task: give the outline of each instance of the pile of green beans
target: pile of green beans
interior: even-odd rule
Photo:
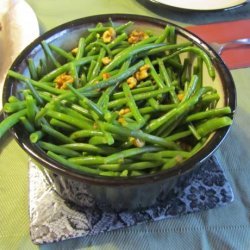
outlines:
[[[45,151],[48,156],[74,171],[95,175],[125,177],[151,174],[170,168],[192,156],[203,147],[211,134],[215,131],[232,123],[230,116],[231,112],[229,107],[218,108],[219,95],[213,86],[204,86],[203,68],[206,68],[211,79],[215,79],[215,70],[208,55],[201,49],[190,42],[176,43],[176,33],[174,27],[167,25],[162,34],[158,35],[142,31],[143,37],[133,43],[129,42],[134,25],[132,21],[115,27],[113,22],[99,23],[79,39],[77,47],[67,51],[53,44],[42,41],[41,46],[44,52],[44,57],[37,64],[30,57],[27,61],[27,66],[31,75],[28,76],[9,70],[8,77],[25,86],[15,96],[11,96],[4,106],[4,111],[10,115],[0,125],[0,138],[11,127],[20,122],[30,135],[30,141]],[[63,83],[63,87],[58,85],[57,78],[69,77]],[[113,35],[110,41],[106,41],[104,35],[112,31]],[[110,60],[105,64],[104,59]],[[131,81],[136,82],[132,86]]]

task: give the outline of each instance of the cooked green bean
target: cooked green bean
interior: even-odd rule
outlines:
[[[4,104],[3,109],[6,113],[11,113],[24,109],[26,107],[26,103],[25,101],[21,101],[17,99],[17,101],[13,102],[9,102]]]
[[[86,143],[69,143],[71,144],[66,144],[62,145],[62,146],[73,150],[86,152],[107,155],[111,154],[117,151],[116,149],[110,147],[106,147],[93,145]]]
[[[28,58],[27,63],[28,61],[28,66],[31,78],[35,80],[38,80],[38,76],[34,62],[34,60],[32,58]]]
[[[50,48],[46,42],[47,41],[43,41],[41,42],[42,48],[43,48],[45,53],[51,61],[57,68],[61,66],[61,65],[55,58],[51,50],[50,49]]]
[[[38,144],[42,149],[51,151],[58,154],[64,155],[70,157],[77,157],[81,155],[80,153],[71,149],[67,149],[67,148],[50,143],[48,143],[44,141],[39,141]]]
[[[33,133],[35,130],[35,129],[32,123],[24,116],[22,116],[21,118],[20,116],[20,121],[21,121],[25,128],[29,133]]]
[[[61,141],[59,142],[68,143],[72,143],[75,141],[70,138],[66,136],[62,133],[54,129],[53,128],[46,125],[42,125],[42,131],[55,139]]]
[[[71,169],[77,170],[79,172],[83,172],[89,174],[99,174],[100,171],[97,169],[87,167],[79,165],[76,164],[71,162],[64,158],[59,155],[56,154],[48,150],[47,155],[58,162],[60,162],[65,168],[69,167]]]
[[[127,83],[123,83],[122,87],[124,92],[124,94],[127,100],[128,105],[130,108],[131,112],[138,123],[139,124],[142,126],[145,122],[144,118],[142,116],[139,111],[134,99],[132,95],[129,87]]]
[[[231,111],[230,107],[222,107],[224,108],[219,108],[207,110],[202,112],[198,112],[194,114],[189,115],[186,119],[187,122],[195,121],[203,119],[211,118],[213,117],[226,115],[231,113]]]
[[[36,131],[30,134],[30,141],[33,143],[37,143],[42,137],[43,139],[44,133],[41,131]]]
[[[63,129],[69,131],[74,131],[75,129],[75,127],[68,124],[62,121],[58,120],[54,118],[53,117],[50,121],[50,124],[54,127],[58,127],[56,128]],[[74,140],[73,137],[72,139]]]
[[[49,44],[50,49],[51,49],[57,53],[59,55],[65,58],[70,61],[74,60],[74,57],[72,55],[61,48],[56,46],[57,45]]]
[[[8,130],[12,127],[17,123],[19,122],[20,117],[24,116],[27,112],[27,109],[22,109],[24,110],[17,111],[17,112],[10,115],[6,118],[0,123],[0,138],[2,138],[2,137],[6,132]]]

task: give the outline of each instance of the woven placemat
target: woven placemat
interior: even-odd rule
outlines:
[[[29,197],[30,231],[32,241],[36,244],[50,243],[72,238],[81,237],[100,233],[151,221],[155,221],[170,218],[184,214],[196,212],[221,206],[233,201],[234,197],[231,186],[226,178],[222,169],[215,157],[211,157],[200,166],[196,174],[185,177],[185,179],[181,178],[176,186],[172,189],[167,197],[163,197],[159,196],[155,205],[147,209],[138,212],[132,212],[124,211],[119,213],[113,212],[106,212],[102,210],[97,206],[90,208],[76,206],[75,204],[67,202],[60,197],[47,182],[42,172],[30,160],[29,167],[29,186],[30,190]]]

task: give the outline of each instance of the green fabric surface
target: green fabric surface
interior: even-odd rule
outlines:
[[[241,249],[250,249],[250,194],[249,190],[250,170],[250,135],[249,131],[250,117],[250,100],[249,96],[250,90],[250,68],[232,71],[238,94],[238,106],[234,124],[228,136],[216,154],[225,171],[227,177],[232,185],[235,196],[234,202],[224,207],[198,213],[191,214],[167,220],[144,224],[98,235],[39,246],[34,245],[31,241],[29,235],[28,200],[28,157],[15,141],[8,136],[0,141],[0,202],[1,206],[0,219],[0,249],[89,249],[93,250],[98,249],[106,250],[119,249]],[[78,18],[97,14],[112,13],[129,13],[140,14],[158,17],[157,13],[136,1],[130,0],[125,1],[97,0],[88,1],[84,0],[44,0],[40,1],[34,0],[27,0],[37,14],[42,33],[62,23]],[[179,18],[172,19],[165,15],[166,19],[184,26],[188,24],[203,23],[202,17],[194,21],[190,16],[190,21],[180,22],[189,19]],[[191,13],[183,15],[193,15]]]

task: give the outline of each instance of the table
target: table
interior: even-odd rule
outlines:
[[[28,157],[21,149],[13,139],[8,136],[1,142],[0,149],[0,202],[1,206],[0,219],[0,249],[109,249],[234,249],[250,249],[250,194],[249,190],[250,170],[250,135],[249,131],[250,117],[249,109],[250,105],[249,90],[250,68],[231,70],[236,85],[238,97],[238,106],[233,126],[228,136],[216,154],[233,188],[235,196],[234,202],[224,207],[152,223],[147,223],[129,228],[89,237],[85,237],[41,246],[37,246],[32,243],[29,236],[28,197]],[[244,18],[249,17],[250,9],[249,3],[242,9],[229,12],[219,12],[203,14],[181,13],[151,6],[148,1],[120,0],[115,1],[107,0],[95,0],[89,1],[73,0],[45,0],[41,1],[27,0],[37,14],[41,32],[46,31],[62,23],[78,18],[91,15],[106,13],[131,13],[163,18],[183,26],[190,24],[208,23],[213,21]]]

